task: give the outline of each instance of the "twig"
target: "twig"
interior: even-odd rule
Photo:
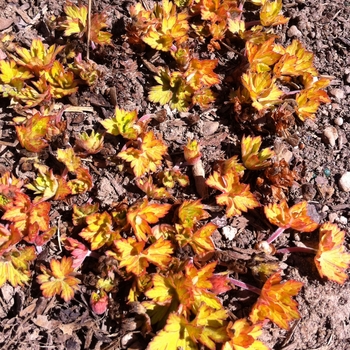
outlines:
[[[87,24],[87,60],[89,60],[90,47],[91,33],[91,16],[92,0],[88,0],[88,7]]]

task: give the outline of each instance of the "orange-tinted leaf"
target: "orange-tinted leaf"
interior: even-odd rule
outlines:
[[[155,172],[160,165],[163,157],[167,152],[167,147],[164,142],[155,138],[153,131],[149,131],[141,136],[140,145],[138,149],[131,147],[119,153],[118,156],[126,161],[131,163],[135,176],[139,177],[149,172]]]
[[[200,146],[197,140],[189,140],[186,146],[184,146],[184,156],[187,163],[191,165],[195,164],[200,158],[201,158],[202,154],[200,151]]]
[[[304,232],[312,232],[318,227],[318,223],[311,218],[308,213],[308,205],[306,201],[303,201],[289,208],[285,200],[284,200],[279,204],[270,204],[264,207],[264,211],[266,216],[271,223],[275,225],[285,229],[290,227],[296,230]]]
[[[103,12],[104,13],[97,13],[92,16],[91,21],[91,30],[90,28],[91,36],[91,41],[95,44],[103,46],[104,45],[111,45],[112,40],[112,34],[102,30],[103,29],[107,27],[107,14]]]
[[[158,176],[159,178],[162,182],[165,187],[170,188],[174,188],[176,183],[177,182],[180,186],[185,187],[189,185],[189,179],[187,175],[182,174],[180,170],[174,167],[173,169],[164,171],[159,173]]]
[[[69,187],[65,178],[61,176],[56,176],[58,184],[58,187],[56,193],[54,197],[54,200],[62,200],[72,193],[70,187]]]
[[[107,131],[109,133],[113,135],[122,135],[124,138],[132,140],[136,139],[141,132],[141,127],[137,123],[137,110],[129,111],[124,110],[117,107],[115,109],[115,117],[101,121],[101,123]]]
[[[223,350],[241,350],[245,349],[250,350],[270,350],[267,346],[257,339],[262,333],[262,323],[251,325],[247,319],[241,319],[230,323],[227,329],[231,339],[223,345]]]
[[[77,6],[68,1],[64,7],[64,11],[67,17],[65,21],[60,24],[60,28],[64,31],[64,36],[69,36],[73,34],[83,34],[86,28],[87,16],[88,11],[87,6]]]
[[[213,275],[214,270],[216,266],[216,261],[208,264],[198,270],[192,262],[188,262],[185,267],[185,272],[186,278],[189,284],[191,299],[187,301],[187,303],[183,304],[188,306],[196,314],[202,303],[214,309],[218,310],[222,308],[221,303],[214,293],[209,291],[212,287],[211,278]]]
[[[215,188],[224,193],[216,197],[216,200],[219,205],[226,205],[226,215],[229,217],[237,215],[241,215],[242,213],[259,206],[258,202],[254,196],[250,191],[250,186],[239,182],[239,178],[238,174],[234,170],[222,176],[217,172],[215,171],[212,175],[211,174],[206,182],[208,186]]]
[[[32,118],[28,119],[25,125],[16,126],[16,130],[19,141],[22,147],[26,149],[31,152],[39,152],[43,149],[49,145],[45,137],[47,133],[50,121],[50,117],[46,116],[42,116],[37,112]]]
[[[149,345],[148,349],[152,350],[171,349],[177,350],[180,347],[186,349],[198,349],[197,345],[198,341],[211,350],[216,350],[216,343],[221,343],[228,339],[226,331],[226,324],[227,314],[224,309],[215,310],[202,303],[194,320],[188,321],[184,316],[177,316],[174,313],[170,314],[166,325],[163,330],[159,332]]]
[[[293,280],[289,280],[281,284],[281,273],[277,272],[270,277],[265,283],[262,289],[261,293],[250,314],[250,318],[253,323],[262,322],[267,318],[276,324],[281,328],[285,329],[289,329],[289,324],[292,320],[299,319],[300,315],[297,308],[298,304],[291,298],[299,292],[303,285],[303,283]]]
[[[35,245],[38,246],[42,246],[51,240],[51,239],[55,234],[57,231],[57,227],[51,227],[46,231],[41,234],[37,235],[36,236],[34,242]]]
[[[58,188],[58,182],[56,178],[53,173],[52,169],[49,169],[46,165],[36,164],[34,166],[39,170],[39,174],[32,184],[26,185],[27,188],[31,190],[36,194],[42,195],[40,197],[36,197],[42,200],[46,200],[54,197]]]
[[[218,75],[214,71],[218,63],[218,60],[201,60],[193,58],[190,62],[189,66],[184,75],[188,84],[195,90],[199,90],[203,87],[209,87],[216,84],[220,84],[220,79]]]
[[[146,350],[176,350],[180,349],[193,350],[198,350],[196,339],[198,339],[201,333],[201,329],[193,327],[190,323],[185,317],[177,315],[176,313],[171,313],[168,318],[167,322],[164,328],[160,331],[157,334],[152,340],[148,346]]]
[[[23,249],[18,249],[14,247],[9,251],[3,254],[0,258],[0,288],[4,285],[7,280],[13,287],[22,286],[29,281],[31,276],[31,272],[29,269],[29,264],[36,258],[35,249],[33,246],[28,247],[24,247]]]
[[[212,286],[210,289],[213,293],[217,295],[223,293],[224,293],[232,289],[233,287],[229,277],[228,278],[227,273],[225,274],[214,274],[210,279]]]
[[[265,168],[269,166],[271,162],[270,158],[274,156],[275,152],[269,148],[265,148],[259,152],[262,142],[261,136],[254,137],[248,136],[247,137],[243,136],[241,143],[242,158],[244,165],[247,169],[254,170],[260,170]]]
[[[238,156],[236,155],[224,161],[219,161],[219,172],[221,175],[225,175],[233,171],[235,172],[241,177],[243,176],[245,168],[238,160]]]
[[[245,21],[237,18],[233,19],[229,18],[228,21],[228,29],[231,33],[236,34],[238,34],[240,37],[245,31]]]
[[[196,315],[201,305],[204,304],[216,310],[222,309],[221,303],[214,293],[208,291],[213,287],[210,281],[217,262],[208,264],[199,270],[189,261],[185,267],[185,271],[182,271],[164,276],[157,274],[153,276],[153,287],[145,292],[145,295],[153,301],[143,303],[151,313],[152,323],[157,323],[165,317],[170,310],[177,310],[180,305],[184,311],[191,310]]]
[[[57,152],[57,160],[65,164],[67,168],[70,172],[74,173],[80,168],[81,164],[81,159],[75,155],[73,148],[68,148],[66,149],[58,149]]]
[[[195,253],[199,255],[210,251],[214,251],[215,247],[211,237],[213,233],[218,227],[212,223],[208,223],[199,229],[194,232],[189,228],[185,228],[179,225],[176,225],[177,234],[175,235],[176,239],[179,243],[180,247],[183,247],[188,244],[190,245]]]
[[[249,41],[246,42],[246,47],[247,57],[250,64],[250,71],[259,73],[270,71],[272,66],[280,59],[281,55],[279,52],[275,52],[274,47],[275,49],[275,38],[273,37],[268,40],[264,42],[260,45],[254,44],[253,42]]]
[[[12,225],[10,225],[10,227],[3,226],[5,225],[0,224],[0,257],[6,251],[7,251],[10,246],[14,246],[15,245],[22,239],[22,235],[18,229],[17,229]]]
[[[23,185],[23,180],[19,179],[18,179],[12,174],[8,171],[7,170],[0,178],[0,186],[3,185],[7,185],[15,190],[16,190],[20,189]]]
[[[285,48],[285,52],[281,58],[276,64],[274,68],[274,74],[278,77],[283,75],[290,76],[300,76],[308,73],[313,76],[317,76],[317,71],[313,64],[313,53],[307,50],[303,47],[302,43],[297,40],[293,40],[291,44]]]
[[[120,237],[119,233],[113,231],[112,224],[112,217],[106,212],[89,215],[86,219],[87,227],[81,231],[79,235],[89,242],[91,243],[91,250],[95,250],[100,248],[105,245],[108,245],[112,243],[114,239],[119,239]]]
[[[80,37],[86,35],[87,31],[87,22],[88,10],[87,6],[82,5],[78,6],[68,1],[64,8],[64,11],[66,15],[66,19],[60,24],[60,29],[64,30],[64,36],[70,36],[76,34]],[[101,13],[99,14],[95,14],[91,16],[90,39],[94,44],[103,45],[109,45],[111,41],[112,34],[105,32],[101,30],[107,27],[106,20],[107,22],[106,13]]]
[[[330,103],[331,101],[329,97],[325,91],[314,88],[309,89],[302,90],[302,91],[296,95],[296,112],[300,120],[304,121],[306,119],[315,119],[315,115],[321,103]]]
[[[86,217],[97,212],[99,208],[99,204],[97,203],[93,204],[87,203],[80,206],[75,205],[77,204],[73,204],[73,210],[72,221],[74,226],[78,226],[84,224],[86,221]]]
[[[18,64],[26,67],[30,70],[37,76],[41,75],[44,71],[48,71],[52,66],[58,53],[64,49],[64,46],[58,46],[56,49],[56,45],[52,45],[46,50],[43,43],[40,39],[33,39],[30,50],[21,47],[17,47],[16,50],[17,54],[22,58],[18,59],[17,57],[13,56],[14,59]]]
[[[104,135],[98,132],[95,132],[95,130],[92,130],[90,135],[89,136],[86,132],[82,132],[79,136],[79,139],[76,140],[75,145],[84,150],[89,154],[95,154],[97,153],[102,149],[103,145]]]
[[[51,93],[54,98],[62,98],[65,96],[70,95],[78,91],[78,82],[75,78],[73,71],[65,71],[63,65],[58,61],[54,61],[54,62],[50,70],[47,72],[45,74],[46,81],[50,84],[50,89]]]
[[[57,294],[61,296],[66,302],[70,301],[74,296],[75,291],[79,289],[78,285],[80,280],[74,277],[75,273],[74,274],[73,262],[72,258],[68,257],[63,257],[61,261],[54,259],[50,260],[50,266],[51,270],[46,268],[42,264],[40,267],[43,274],[39,275],[37,278],[38,283],[41,285],[40,288],[44,296],[48,298],[52,297]]]
[[[115,241],[115,245],[120,253],[120,263],[119,267],[126,267],[127,272],[132,273],[138,276],[146,273],[146,270],[150,263],[151,263],[163,269],[167,267],[171,260],[171,256],[173,249],[170,241],[160,238],[154,243],[146,249],[144,249],[145,245],[144,241],[137,242],[134,238],[129,237],[127,240],[123,239]]]
[[[345,232],[339,229],[338,225],[327,222],[320,227],[319,235],[320,239],[318,250],[315,259],[315,263],[321,277],[325,277],[340,284],[344,283],[348,277],[346,270],[350,264],[350,254],[345,251],[344,243],[345,237]]]
[[[181,205],[178,210],[179,223],[184,227],[192,229],[197,222],[204,219],[208,218],[210,216],[208,212],[203,209],[204,207],[200,200],[193,201],[189,201],[185,200]]]
[[[179,45],[187,40],[188,36],[189,25],[187,21],[188,15],[184,12],[180,13],[176,13],[176,6],[168,0],[163,0],[161,5],[156,5],[153,11],[155,22],[158,22],[157,25],[149,26],[143,36],[142,40],[156,50],[169,51],[175,43]]]
[[[261,24],[264,26],[276,26],[278,25],[287,23],[289,20],[289,18],[285,18],[282,14],[281,16],[280,13],[282,9],[282,0],[265,0],[262,7],[260,11],[260,16]]]
[[[149,93],[149,100],[152,102],[159,103],[162,105],[169,103],[170,109],[176,109],[181,112],[182,111],[187,111],[192,102],[192,98],[194,94],[193,88],[186,83],[186,81],[181,72],[171,72],[167,69],[160,69],[159,75],[154,78],[160,85],[153,86]]]
[[[147,177],[149,178],[142,178],[136,179],[136,183],[139,188],[144,192],[145,192],[148,198],[155,199],[172,198],[171,194],[167,191],[165,187],[157,187],[153,182],[153,180],[151,176]]]
[[[172,206],[169,204],[158,204],[154,203],[150,204],[146,198],[140,203],[136,204],[128,210],[127,219],[133,230],[137,240],[142,241],[148,241],[148,236],[152,235],[151,226],[150,228],[149,224],[154,224],[158,222],[160,218],[164,217],[168,212]]]
[[[83,167],[78,167],[75,172],[77,178],[69,181],[67,184],[68,188],[69,187],[72,194],[77,194],[86,192],[90,190],[93,186],[92,178],[90,174],[88,169]]]
[[[32,78],[33,76],[30,72],[26,67],[19,67],[17,66],[15,61],[11,60],[10,61],[2,60],[0,62],[0,70],[1,72],[0,77],[0,81],[5,84],[13,85],[14,87],[18,86],[18,80],[24,81],[25,80]]]
[[[253,107],[260,111],[273,107],[276,104],[280,102],[281,98],[284,94],[278,87],[275,83],[276,80],[269,72],[255,73],[249,70],[248,73],[244,73],[242,76],[242,83],[249,93],[253,103],[252,102]]]
[[[35,235],[38,234],[38,231],[45,231],[49,229],[49,213],[51,205],[47,202],[43,202],[32,204],[28,196],[20,192],[16,194],[15,199],[8,206],[2,218],[2,219],[10,221],[14,223],[14,227],[20,230],[23,235],[27,235],[32,225],[36,224],[36,231]],[[32,242],[32,238],[25,238]],[[32,235],[35,233],[31,230]]]

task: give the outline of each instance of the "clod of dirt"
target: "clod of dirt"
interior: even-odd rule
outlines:
[[[339,181],[339,187],[342,191],[346,192],[350,192],[350,172],[345,172],[341,177]]]
[[[333,148],[335,145],[335,143],[338,138],[338,132],[336,128],[332,126],[329,126],[325,128],[323,132],[323,139],[325,143],[331,145]]]

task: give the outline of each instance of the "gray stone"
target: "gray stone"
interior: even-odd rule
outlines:
[[[336,119],[335,117],[334,123],[339,126],[343,125],[343,123],[344,121],[342,117],[337,117]]]
[[[294,25],[292,25],[287,32],[287,36],[290,37],[302,37],[303,35],[301,31]]]
[[[340,189],[345,192],[350,192],[350,172],[345,172],[341,177],[338,184]]]
[[[333,148],[335,145],[335,143],[338,138],[338,133],[336,128],[332,126],[329,126],[325,128],[323,132],[323,138],[324,142],[332,146]]]
[[[339,88],[334,88],[329,90],[330,95],[334,97],[339,100],[344,99],[346,95],[344,90]]]

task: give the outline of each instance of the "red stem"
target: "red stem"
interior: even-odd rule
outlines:
[[[229,280],[232,284],[236,286],[250,291],[255,293],[256,294],[260,295],[261,294],[261,290],[260,289],[249,284],[247,284],[239,280],[233,279],[234,278],[229,278]]]
[[[289,247],[285,248],[279,249],[275,252],[278,253],[282,254],[289,253],[296,253],[298,252],[303,253],[307,253],[314,254],[318,251],[316,249],[309,247]]]
[[[269,244],[276,240],[280,235],[284,232],[285,228],[280,227],[266,240]]]

